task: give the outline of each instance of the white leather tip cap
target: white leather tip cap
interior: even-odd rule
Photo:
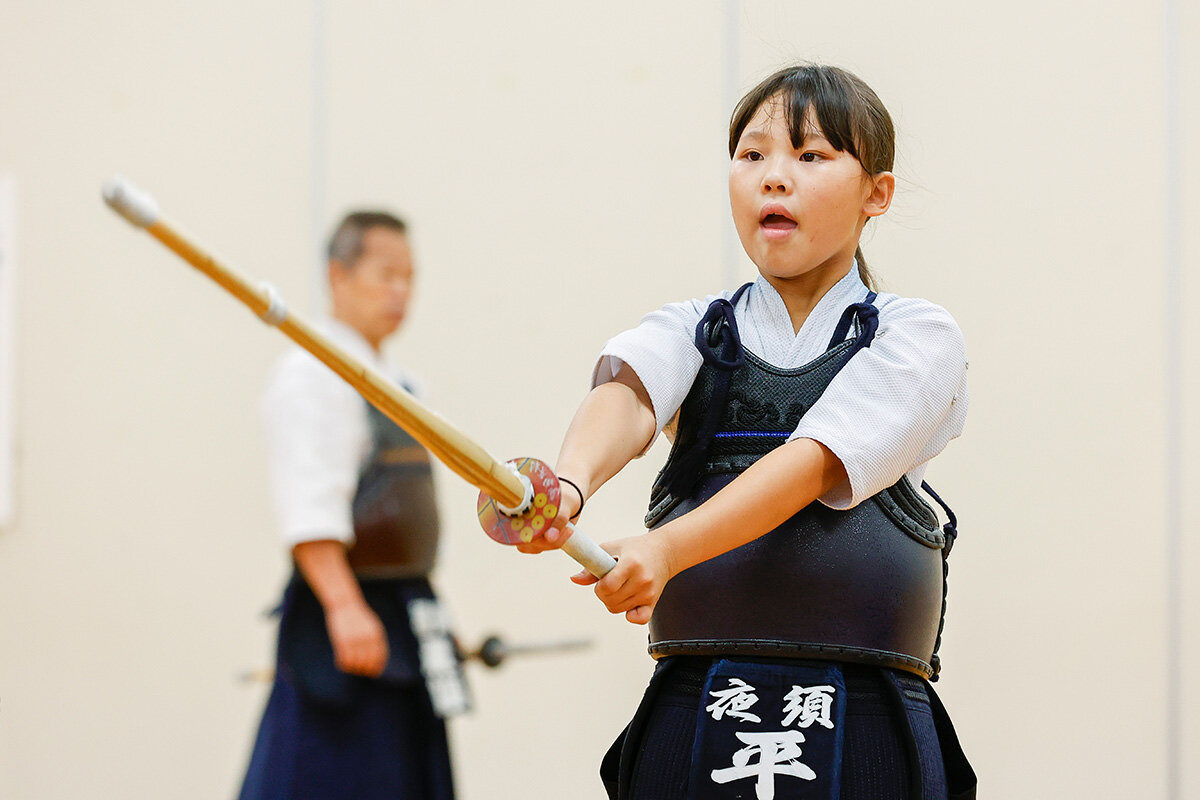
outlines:
[[[110,177],[102,186],[102,194],[105,201],[111,208],[137,227],[145,227],[156,222],[159,216],[159,207],[151,195],[135,186],[122,176],[118,174]]]

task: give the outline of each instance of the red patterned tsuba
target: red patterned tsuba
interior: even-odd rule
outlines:
[[[485,532],[495,541],[509,545],[530,541],[537,535],[548,529],[557,515],[561,496],[560,485],[552,470],[542,461],[531,458],[520,458],[506,462],[515,466],[519,474],[527,477],[532,485],[532,500],[529,508],[517,516],[509,516],[500,511],[494,499],[488,495],[480,493],[477,505],[477,517]]]

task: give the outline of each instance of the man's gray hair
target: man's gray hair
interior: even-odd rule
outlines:
[[[335,229],[329,240],[327,250],[328,258],[339,262],[347,268],[354,266],[363,251],[363,238],[367,230],[376,227],[381,227],[403,234],[407,233],[407,225],[402,219],[390,213],[381,211],[353,211],[345,216]]]

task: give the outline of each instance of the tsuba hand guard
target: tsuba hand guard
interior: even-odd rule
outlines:
[[[477,517],[484,531],[494,540],[503,544],[514,545],[523,542],[529,542],[549,529],[557,515],[560,504],[561,492],[559,481],[548,465],[539,460],[531,458],[519,458],[507,462],[515,467],[518,473],[528,479],[532,486],[532,496],[528,507],[518,514],[511,516],[503,512],[493,497],[481,492],[477,504]]]

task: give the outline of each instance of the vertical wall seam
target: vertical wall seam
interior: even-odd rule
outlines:
[[[0,174],[0,533],[15,529],[17,516],[18,480],[18,462],[17,449],[18,433],[17,414],[18,410],[17,369],[18,348],[17,293],[17,189],[15,176],[11,174]]]
[[[310,160],[311,179],[310,216],[311,256],[313,260],[313,289],[310,295],[312,313],[319,313],[324,308],[325,288],[323,248],[326,207],[326,103],[327,99],[326,54],[326,11],[325,0],[312,0],[312,24],[310,86],[311,103],[310,132],[311,141]]]
[[[731,114],[734,105],[739,98],[740,78],[740,0],[725,0],[723,20],[724,58],[725,71],[723,85],[723,108],[726,115]],[[722,288],[733,289],[738,279],[738,267],[740,251],[740,243],[730,214],[724,214],[722,229],[723,233],[723,253]]]
[[[1182,654],[1181,639],[1182,617],[1182,453],[1181,449],[1182,419],[1182,333],[1181,269],[1182,247],[1182,164],[1180,120],[1179,9],[1177,0],[1164,0],[1163,38],[1165,157],[1164,203],[1165,331],[1165,423],[1166,623],[1166,740],[1167,800],[1179,800],[1182,796]]]

